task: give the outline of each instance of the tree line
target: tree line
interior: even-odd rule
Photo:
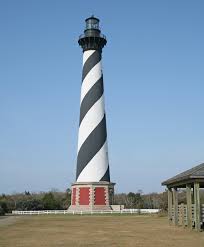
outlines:
[[[10,195],[8,195],[4,194],[0,195],[0,215],[4,215],[6,213],[10,213],[14,210],[20,210],[24,211],[33,210],[66,210],[69,206],[71,202],[71,193],[69,189],[68,189],[64,192],[53,191],[47,192],[31,193],[28,191],[23,192],[25,193],[18,193]]]
[[[4,215],[6,213],[10,213],[14,210],[23,210],[21,211],[28,210],[67,210],[71,203],[71,193],[70,188],[63,192],[55,191],[34,193],[30,193],[28,190],[23,193],[18,193],[10,195],[4,194],[0,195],[0,215]],[[124,205],[125,208],[131,208],[144,209],[142,208],[151,209],[160,209],[164,211],[167,211],[168,206],[167,191],[160,193],[153,193],[145,194],[140,190],[136,192],[122,193],[115,194],[114,199],[114,204],[120,205]],[[179,190],[179,203],[186,203],[186,194],[184,190]],[[201,191],[201,203],[204,203],[204,191]]]

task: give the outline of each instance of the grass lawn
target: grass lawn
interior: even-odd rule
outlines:
[[[41,215],[39,216],[25,216],[0,218],[0,246],[3,247],[37,247],[41,246],[45,247],[64,246],[77,246],[99,246],[103,247],[108,246],[127,247],[125,246],[148,247],[204,247],[204,232],[200,233],[178,227],[169,226],[166,217],[151,216],[117,215],[110,216],[98,215],[100,216],[92,215],[87,216],[83,215],[74,216],[70,215]]]

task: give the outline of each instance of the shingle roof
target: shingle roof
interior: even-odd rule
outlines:
[[[162,181],[162,185],[169,185],[173,183],[180,182],[190,179],[197,178],[203,178],[204,180],[204,163],[203,163],[199,165],[194,167],[179,174],[163,182]]]

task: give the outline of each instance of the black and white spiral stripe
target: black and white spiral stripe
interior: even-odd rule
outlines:
[[[77,182],[89,182],[110,181],[109,169],[108,154],[107,142],[106,119],[104,105],[104,97],[103,80],[101,60],[101,52],[98,50],[88,50],[83,52],[83,68],[82,77],[81,96],[80,115],[80,119],[78,141],[78,146],[77,167],[76,178]]]

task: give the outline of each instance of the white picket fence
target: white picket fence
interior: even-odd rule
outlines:
[[[59,210],[47,210],[29,211],[15,211],[17,210],[12,211],[12,214],[17,215],[41,215],[60,214],[74,214],[72,215],[79,214],[81,215],[86,214],[155,214],[159,212],[161,210],[157,209],[124,209],[122,210],[107,210],[99,211],[101,210],[93,211],[77,211]]]

